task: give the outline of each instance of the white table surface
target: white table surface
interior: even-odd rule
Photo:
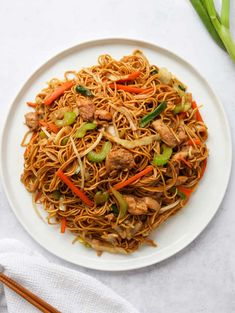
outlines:
[[[225,107],[233,135],[235,128],[235,66],[230,59],[209,37],[188,1],[184,0],[85,0],[70,0],[64,1],[52,0],[24,1],[0,0],[0,109],[0,123],[1,129],[11,103],[22,85],[31,74],[35,70],[45,61],[64,49],[87,40],[109,37],[122,37],[140,39],[152,42],[176,52],[192,64],[206,77]],[[0,186],[0,238],[16,238],[40,252],[52,261],[89,274],[100,280],[128,300],[143,313],[196,313],[201,312],[226,313],[235,312],[235,207],[235,167],[233,166],[230,183],[224,199],[218,212],[204,232],[188,247],[173,257],[161,263],[139,270],[113,273],[90,270],[70,264],[50,254],[33,241],[19,223],[11,210],[1,185]],[[235,33],[235,1],[232,1],[231,16],[233,33]]]

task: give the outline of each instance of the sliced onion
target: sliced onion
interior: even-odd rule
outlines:
[[[94,143],[87,149],[81,153],[80,152],[80,157],[83,157],[91,151],[96,148],[96,147],[100,142],[103,136],[103,133],[101,132]]]
[[[49,133],[45,127],[41,127],[41,128],[48,138],[52,137],[51,136],[51,134]]]
[[[178,199],[178,200],[171,204],[161,208],[159,211],[160,214],[164,212],[173,208],[180,203],[181,199]]]
[[[127,109],[123,107],[118,107],[112,103],[111,102],[109,103],[111,107],[112,107],[117,111],[123,114],[127,119],[129,123],[132,130],[135,131],[137,130],[137,127],[135,125],[133,120],[132,119],[131,115]]]
[[[110,125],[107,129],[107,132],[114,136],[118,136],[118,133],[117,133],[115,128],[114,125]]]
[[[60,197],[59,204],[59,210],[64,211],[66,211],[66,207],[63,203],[64,199],[64,197]]]

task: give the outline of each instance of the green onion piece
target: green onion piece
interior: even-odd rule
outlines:
[[[183,201],[184,200],[187,198],[185,194],[177,189],[177,193]]]
[[[102,204],[104,204],[109,198],[109,193],[107,191],[103,192],[99,191],[95,194],[94,199],[94,200],[97,205]]]
[[[41,130],[39,133],[39,137],[42,139],[47,138],[47,135]]]
[[[208,31],[212,37],[219,46],[226,51],[226,49],[221,39],[213,25],[213,24],[208,13],[208,10],[205,9],[206,5],[207,4],[201,4],[203,3],[199,0],[190,0],[191,3],[194,8],[201,19],[201,20]]]
[[[156,109],[151,112],[142,118],[140,122],[140,126],[143,128],[144,127],[150,122],[163,112],[166,108],[167,106],[167,102],[165,101],[163,102],[161,102]]]
[[[110,151],[112,146],[110,142],[108,141],[104,143],[102,148],[101,151],[97,153],[93,151],[90,151],[87,155],[87,159],[91,162],[93,162],[98,163],[103,161],[106,157]]]
[[[81,93],[82,95],[90,97],[93,96],[92,92],[88,89],[87,88],[80,85],[77,85],[75,88],[75,89],[77,93]]]
[[[77,130],[74,136],[76,138],[83,138],[86,134],[86,132],[90,130],[94,130],[97,126],[97,124],[93,123],[86,123],[82,125],[77,129]]]
[[[121,218],[122,218],[126,215],[128,207],[127,201],[124,198],[121,193],[120,193],[114,189],[115,188],[110,187],[111,191],[116,199],[118,203],[119,209],[119,213],[118,217]]]
[[[63,120],[56,120],[55,123],[57,127],[62,127],[71,125],[75,122],[76,118],[76,113],[74,112],[66,112],[65,111]]]
[[[153,160],[153,164],[155,167],[160,166],[162,166],[166,164],[170,158],[172,154],[173,151],[172,148],[169,147],[164,144],[163,143],[162,148],[163,152],[160,154],[155,154]]]
[[[54,190],[53,193],[53,197],[55,200],[59,200],[61,196],[61,192],[58,190]]]
[[[187,102],[183,104],[184,105],[180,104],[176,105],[173,111],[174,114],[177,114],[181,112],[187,112],[191,107],[191,103]]]
[[[186,90],[186,88],[180,85],[178,85],[178,88],[185,92]]]
[[[61,145],[64,146],[66,145],[69,139],[69,137],[64,137],[61,142]]]
[[[151,76],[152,75],[154,75],[158,74],[158,70],[156,69],[154,69],[150,71]]]
[[[111,205],[112,211],[112,212],[116,218],[117,216],[118,218],[119,212],[117,205],[113,204]]]

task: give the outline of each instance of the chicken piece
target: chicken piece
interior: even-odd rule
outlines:
[[[158,132],[160,136],[162,141],[164,141],[167,145],[171,147],[175,147],[178,143],[177,139],[175,137],[168,126],[160,120],[158,120],[154,122],[153,121],[152,125],[157,132]]]
[[[172,157],[172,161],[177,161],[183,158],[186,159],[188,156],[190,160],[192,157],[193,159],[194,154],[194,150],[192,146],[184,146],[184,147]]]
[[[26,114],[25,115],[25,121],[26,125],[30,128],[29,129],[33,131],[37,129],[39,125],[39,117],[37,112],[30,112]]]
[[[117,243],[117,238],[119,237],[118,234],[112,233],[108,233],[110,234],[104,234],[100,237],[109,243],[113,244],[114,245],[118,244]]]
[[[107,171],[118,170],[132,169],[135,165],[133,154],[127,150],[122,148],[118,148],[116,149],[112,149],[109,153],[106,158],[106,169]]]
[[[152,209],[156,211],[159,211],[160,209],[160,205],[157,201],[150,197],[145,197],[141,198],[134,196],[129,195],[125,195],[124,197],[127,202],[128,206],[128,212],[132,214],[133,215],[139,215],[146,214],[148,211],[148,209]]]
[[[50,114],[50,118],[54,121],[58,119],[63,119],[65,111],[66,112],[70,111],[72,110],[68,107],[62,107],[62,108],[55,110]]]
[[[77,103],[77,107],[79,108],[80,116],[82,117],[83,121],[92,121],[94,117],[94,115],[96,108],[94,104],[91,100],[79,99]]]
[[[96,110],[94,115],[96,120],[105,121],[111,121],[112,119],[112,114],[109,112],[105,110],[99,109],[100,110]]]
[[[174,185],[176,186],[183,185],[188,179],[188,177],[186,176],[178,176]],[[171,180],[170,178],[168,181],[167,179],[167,184],[169,184],[173,182],[172,178]]]
[[[144,224],[140,221],[139,221],[133,225],[135,226],[133,227],[126,228],[126,238],[129,240],[131,240],[135,235],[136,234],[142,229],[143,225]]]
[[[165,123],[160,120],[158,120],[154,122],[153,121],[152,125],[154,128],[159,134],[161,138],[161,140],[165,142],[168,146],[173,147],[177,146],[178,145],[187,139],[187,135],[184,130],[183,125],[179,125],[179,126],[176,133],[177,138],[173,135],[173,133],[170,129]],[[177,140],[178,137],[179,140]]]
[[[108,243],[100,241],[101,240],[96,239],[92,239],[84,238],[84,241],[89,244],[90,244],[92,248],[99,252],[102,251],[106,251],[112,253],[116,253],[127,254],[127,251],[124,249],[120,247],[116,247]]]

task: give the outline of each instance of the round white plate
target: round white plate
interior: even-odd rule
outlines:
[[[120,39],[103,39],[80,44],[65,51],[54,57],[38,69],[29,79],[20,91],[10,109],[3,133],[1,148],[1,161],[3,184],[10,204],[18,219],[31,236],[47,250],[63,259],[88,268],[113,271],[134,269],[150,265],[161,261],[173,255],[185,247],[195,239],[208,224],[218,209],[225,193],[229,178],[231,167],[231,138],[228,123],[223,107],[206,81],[191,65],[167,50],[152,44],[136,40]],[[49,226],[39,219],[32,206],[31,194],[26,191],[19,179],[23,169],[23,149],[19,146],[23,136],[27,129],[24,123],[24,114],[31,110],[26,106],[26,101],[32,101],[37,93],[44,87],[46,82],[53,77],[63,78],[63,73],[67,70],[75,70],[97,64],[97,59],[100,54],[109,54],[118,59],[125,55],[131,54],[136,49],[141,49],[151,62],[161,67],[166,67],[188,86],[198,104],[204,104],[200,110],[209,131],[208,145],[210,154],[205,174],[196,191],[185,208],[175,216],[171,218],[151,235],[156,241],[159,247],[155,248],[144,246],[138,251],[130,255],[114,255],[105,253],[99,258],[92,249],[86,248],[79,243],[72,245],[71,242],[74,237],[70,234],[60,234],[58,226]]]

